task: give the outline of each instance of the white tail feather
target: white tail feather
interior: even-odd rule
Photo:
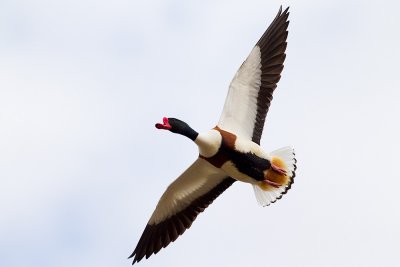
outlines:
[[[290,189],[294,181],[296,166],[296,162],[295,155],[294,151],[292,147],[285,147],[274,151],[270,153],[271,156],[280,158],[284,163],[286,165],[285,168],[287,172],[287,175],[289,179],[288,183],[277,188],[272,188],[268,190],[264,190],[258,184],[253,184],[254,191],[256,198],[258,202],[261,206],[267,206],[279,199]]]

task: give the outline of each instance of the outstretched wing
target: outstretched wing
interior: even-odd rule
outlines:
[[[160,199],[135,249],[129,258],[134,257],[133,263],[138,262],[144,257],[149,258],[153,253],[155,254],[162,248],[174,241],[188,229],[199,214],[206,208],[223,192],[236,180],[229,177],[203,159],[198,158],[190,167],[169,186]]]
[[[257,43],[248,56],[235,75],[230,85],[223,111],[218,124],[220,128],[249,139],[259,144],[261,137],[267,112],[269,108],[273,92],[277,84],[280,79],[284,61],[286,56],[285,52],[287,44],[288,28],[289,23],[288,18],[289,15],[288,8],[282,12],[282,6],[276,17]]]

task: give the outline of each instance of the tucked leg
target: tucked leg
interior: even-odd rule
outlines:
[[[262,182],[273,187],[278,188],[282,185],[281,184],[268,180],[263,180]]]
[[[273,164],[271,164],[271,169],[276,172],[282,175],[286,175],[287,171],[286,173],[286,170]]]

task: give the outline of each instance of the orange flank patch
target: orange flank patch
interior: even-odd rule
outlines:
[[[266,179],[271,181],[283,185],[281,186],[286,186],[289,182],[289,177],[286,175],[279,174],[278,172],[272,170],[268,170],[263,173],[265,173],[265,177]],[[273,164],[278,167],[287,170],[287,166],[285,164],[283,160],[277,157],[273,157],[272,160],[272,164]],[[259,185],[263,190],[268,191],[270,191],[276,189],[275,187],[269,185],[262,182],[261,181]]]

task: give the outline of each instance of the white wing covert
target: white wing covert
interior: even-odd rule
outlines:
[[[235,75],[229,87],[228,93],[218,125],[222,129],[251,140],[259,144],[261,137],[267,112],[269,108],[273,93],[281,76],[280,75],[283,69],[283,64],[286,56],[285,52],[287,44],[286,40],[288,35],[287,28],[289,24],[288,17],[289,16],[288,7],[283,13],[281,8],[276,17],[252,50]]]
[[[216,168],[202,158],[198,158],[189,168],[172,183],[168,187],[160,199],[134,251],[130,257],[134,257],[133,263],[138,262],[145,256],[147,258],[156,253],[162,248],[174,241],[188,229],[199,214],[206,208],[223,192],[235,181],[233,178],[227,177],[225,173]]]

